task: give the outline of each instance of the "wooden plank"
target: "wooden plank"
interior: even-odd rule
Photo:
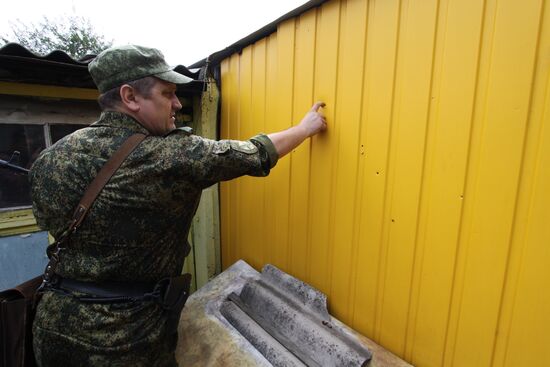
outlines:
[[[0,237],[35,232],[40,231],[40,228],[36,225],[36,221],[32,213],[32,209],[20,209],[22,210],[4,211],[0,212]]]
[[[97,102],[92,101],[49,99],[21,96],[10,96],[0,97],[0,124],[7,123],[42,124],[46,123],[53,124],[81,124],[88,125],[97,120],[101,111]]]
[[[29,84],[9,82],[4,82],[0,81],[0,94],[26,96],[33,96],[48,97],[69,99],[92,100],[96,100],[100,93],[95,89],[75,88],[56,86],[33,84]]]
[[[220,242],[219,213],[219,204],[218,195],[219,185],[216,184],[202,191],[201,200],[193,221],[193,236],[196,284],[198,290],[201,287],[221,271]],[[217,133],[217,115],[219,96],[219,92],[215,82],[211,80],[206,91],[202,93],[200,100],[200,135],[206,138],[212,139],[216,139]]]

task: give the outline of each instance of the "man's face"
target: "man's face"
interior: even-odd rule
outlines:
[[[175,112],[182,108],[181,104],[175,93],[176,91],[176,84],[157,79],[155,84],[152,88],[148,97],[136,94],[136,101],[139,105],[139,110],[137,114],[138,121],[153,135],[163,135],[176,128],[175,123]]]

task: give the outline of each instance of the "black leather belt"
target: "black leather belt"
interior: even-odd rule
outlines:
[[[116,282],[112,281],[100,282],[88,282],[65,278],[57,276],[55,280],[48,288],[53,291],[64,294],[69,294],[76,298],[81,302],[96,303],[111,303],[135,301],[146,301],[150,300],[159,303],[164,308],[169,310],[182,308],[188,297],[191,278],[191,274],[184,274],[177,277],[165,278],[156,283],[124,282]]]
[[[55,288],[71,292],[78,292],[98,298],[108,298],[119,297],[136,298],[143,297],[145,294],[152,293],[156,283],[112,282],[89,282],[81,281],[65,278],[58,278]]]

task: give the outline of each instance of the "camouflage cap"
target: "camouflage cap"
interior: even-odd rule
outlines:
[[[177,84],[184,84],[194,80],[176,72],[165,62],[163,54],[157,49],[133,45],[123,45],[109,48],[100,53],[94,60],[89,63],[88,69],[100,93],[104,93],[109,90],[128,82],[149,76],[153,76],[163,80]]]

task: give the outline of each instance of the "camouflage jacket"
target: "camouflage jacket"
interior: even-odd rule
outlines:
[[[210,140],[193,135],[184,130],[177,129],[164,136],[148,136],[125,160],[95,201],[87,217],[71,238],[71,247],[61,254],[61,262],[57,272],[64,277],[86,281],[154,281],[181,273],[184,259],[188,252],[187,235],[203,189],[217,182],[245,175],[266,176],[279,158],[270,139],[264,135],[255,136],[248,141]],[[148,133],[145,129],[129,116],[116,112],[104,112],[97,122],[66,137],[42,152],[31,169],[30,178],[34,214],[40,227],[49,231],[55,238],[67,228],[74,210],[88,185],[103,165],[129,136],[136,132]],[[72,341],[97,348],[105,347],[126,350],[159,337],[163,333],[162,310],[155,304],[125,309],[121,314],[120,306],[81,304],[73,298],[47,292],[39,305],[35,326],[38,336],[50,332],[65,336]]]

